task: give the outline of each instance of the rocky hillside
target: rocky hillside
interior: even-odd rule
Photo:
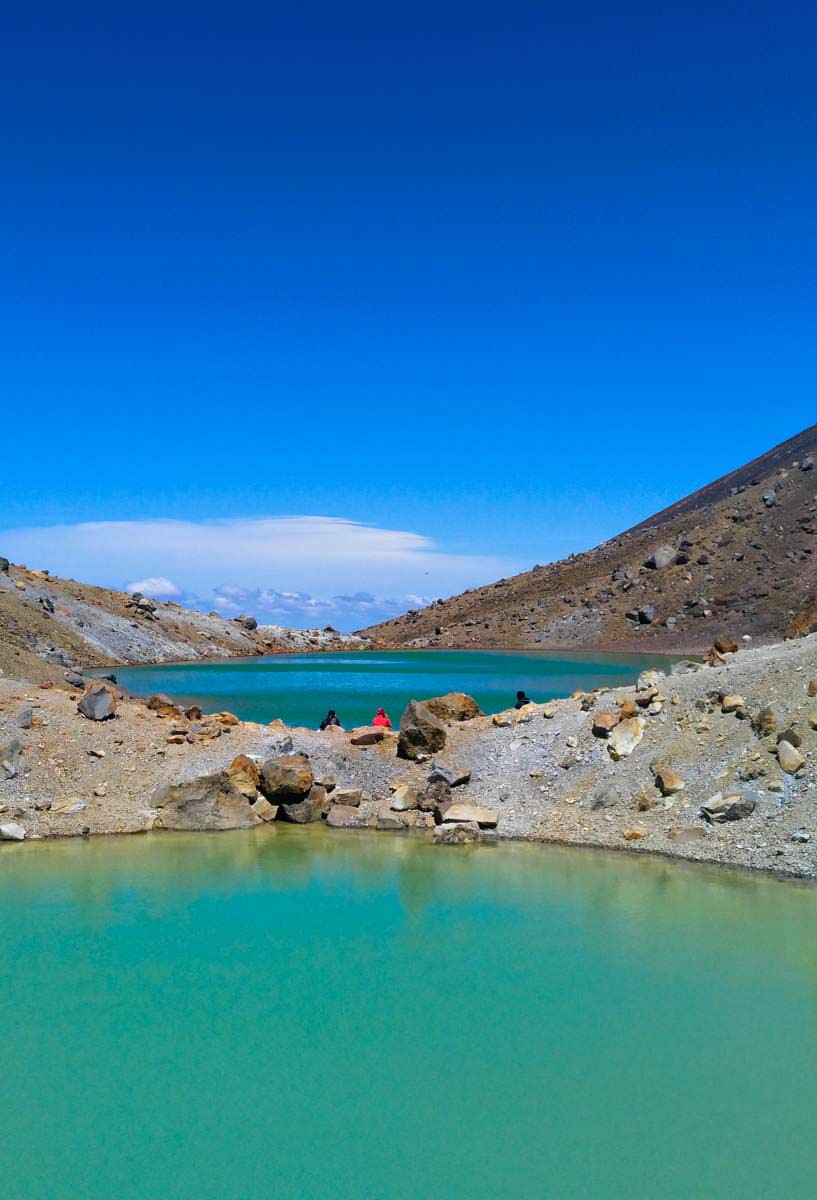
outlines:
[[[260,625],[250,615],[228,620],[216,614],[207,615],[139,596],[56,578],[44,571],[33,571],[0,558],[0,673],[39,682],[50,681],[60,683],[71,668],[254,655],[300,650],[342,648],[361,644],[360,639],[327,629],[300,630]]]
[[[567,648],[592,646],[624,650],[705,650],[720,633],[768,642],[817,630],[817,425],[594,549],[433,604],[365,631],[378,646]]]

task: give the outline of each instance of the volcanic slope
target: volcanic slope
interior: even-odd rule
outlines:
[[[431,604],[364,631],[380,647],[575,648],[689,652],[707,649],[717,635],[744,636],[768,642],[817,630],[817,429],[816,425],[592,550]]]

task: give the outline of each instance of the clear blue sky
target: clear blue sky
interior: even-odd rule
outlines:
[[[817,14],[807,3],[677,4],[178,4],[9,6],[0,27],[2,287],[0,386],[5,401],[0,530],[100,520],[244,518],[316,514],[421,534],[445,552],[527,566],[595,543],[817,420],[817,219]],[[305,587],[288,568],[270,587]]]

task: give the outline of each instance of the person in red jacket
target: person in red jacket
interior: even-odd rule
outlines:
[[[388,716],[383,708],[378,708],[372,722],[372,726],[392,729],[392,724]]]

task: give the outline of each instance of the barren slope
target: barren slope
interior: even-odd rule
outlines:
[[[449,647],[602,647],[626,650],[704,650],[719,633],[770,641],[817,628],[817,468],[817,425],[595,549],[450,598],[364,631],[377,645]],[[671,562],[657,569],[644,565],[656,551],[663,547]]]

